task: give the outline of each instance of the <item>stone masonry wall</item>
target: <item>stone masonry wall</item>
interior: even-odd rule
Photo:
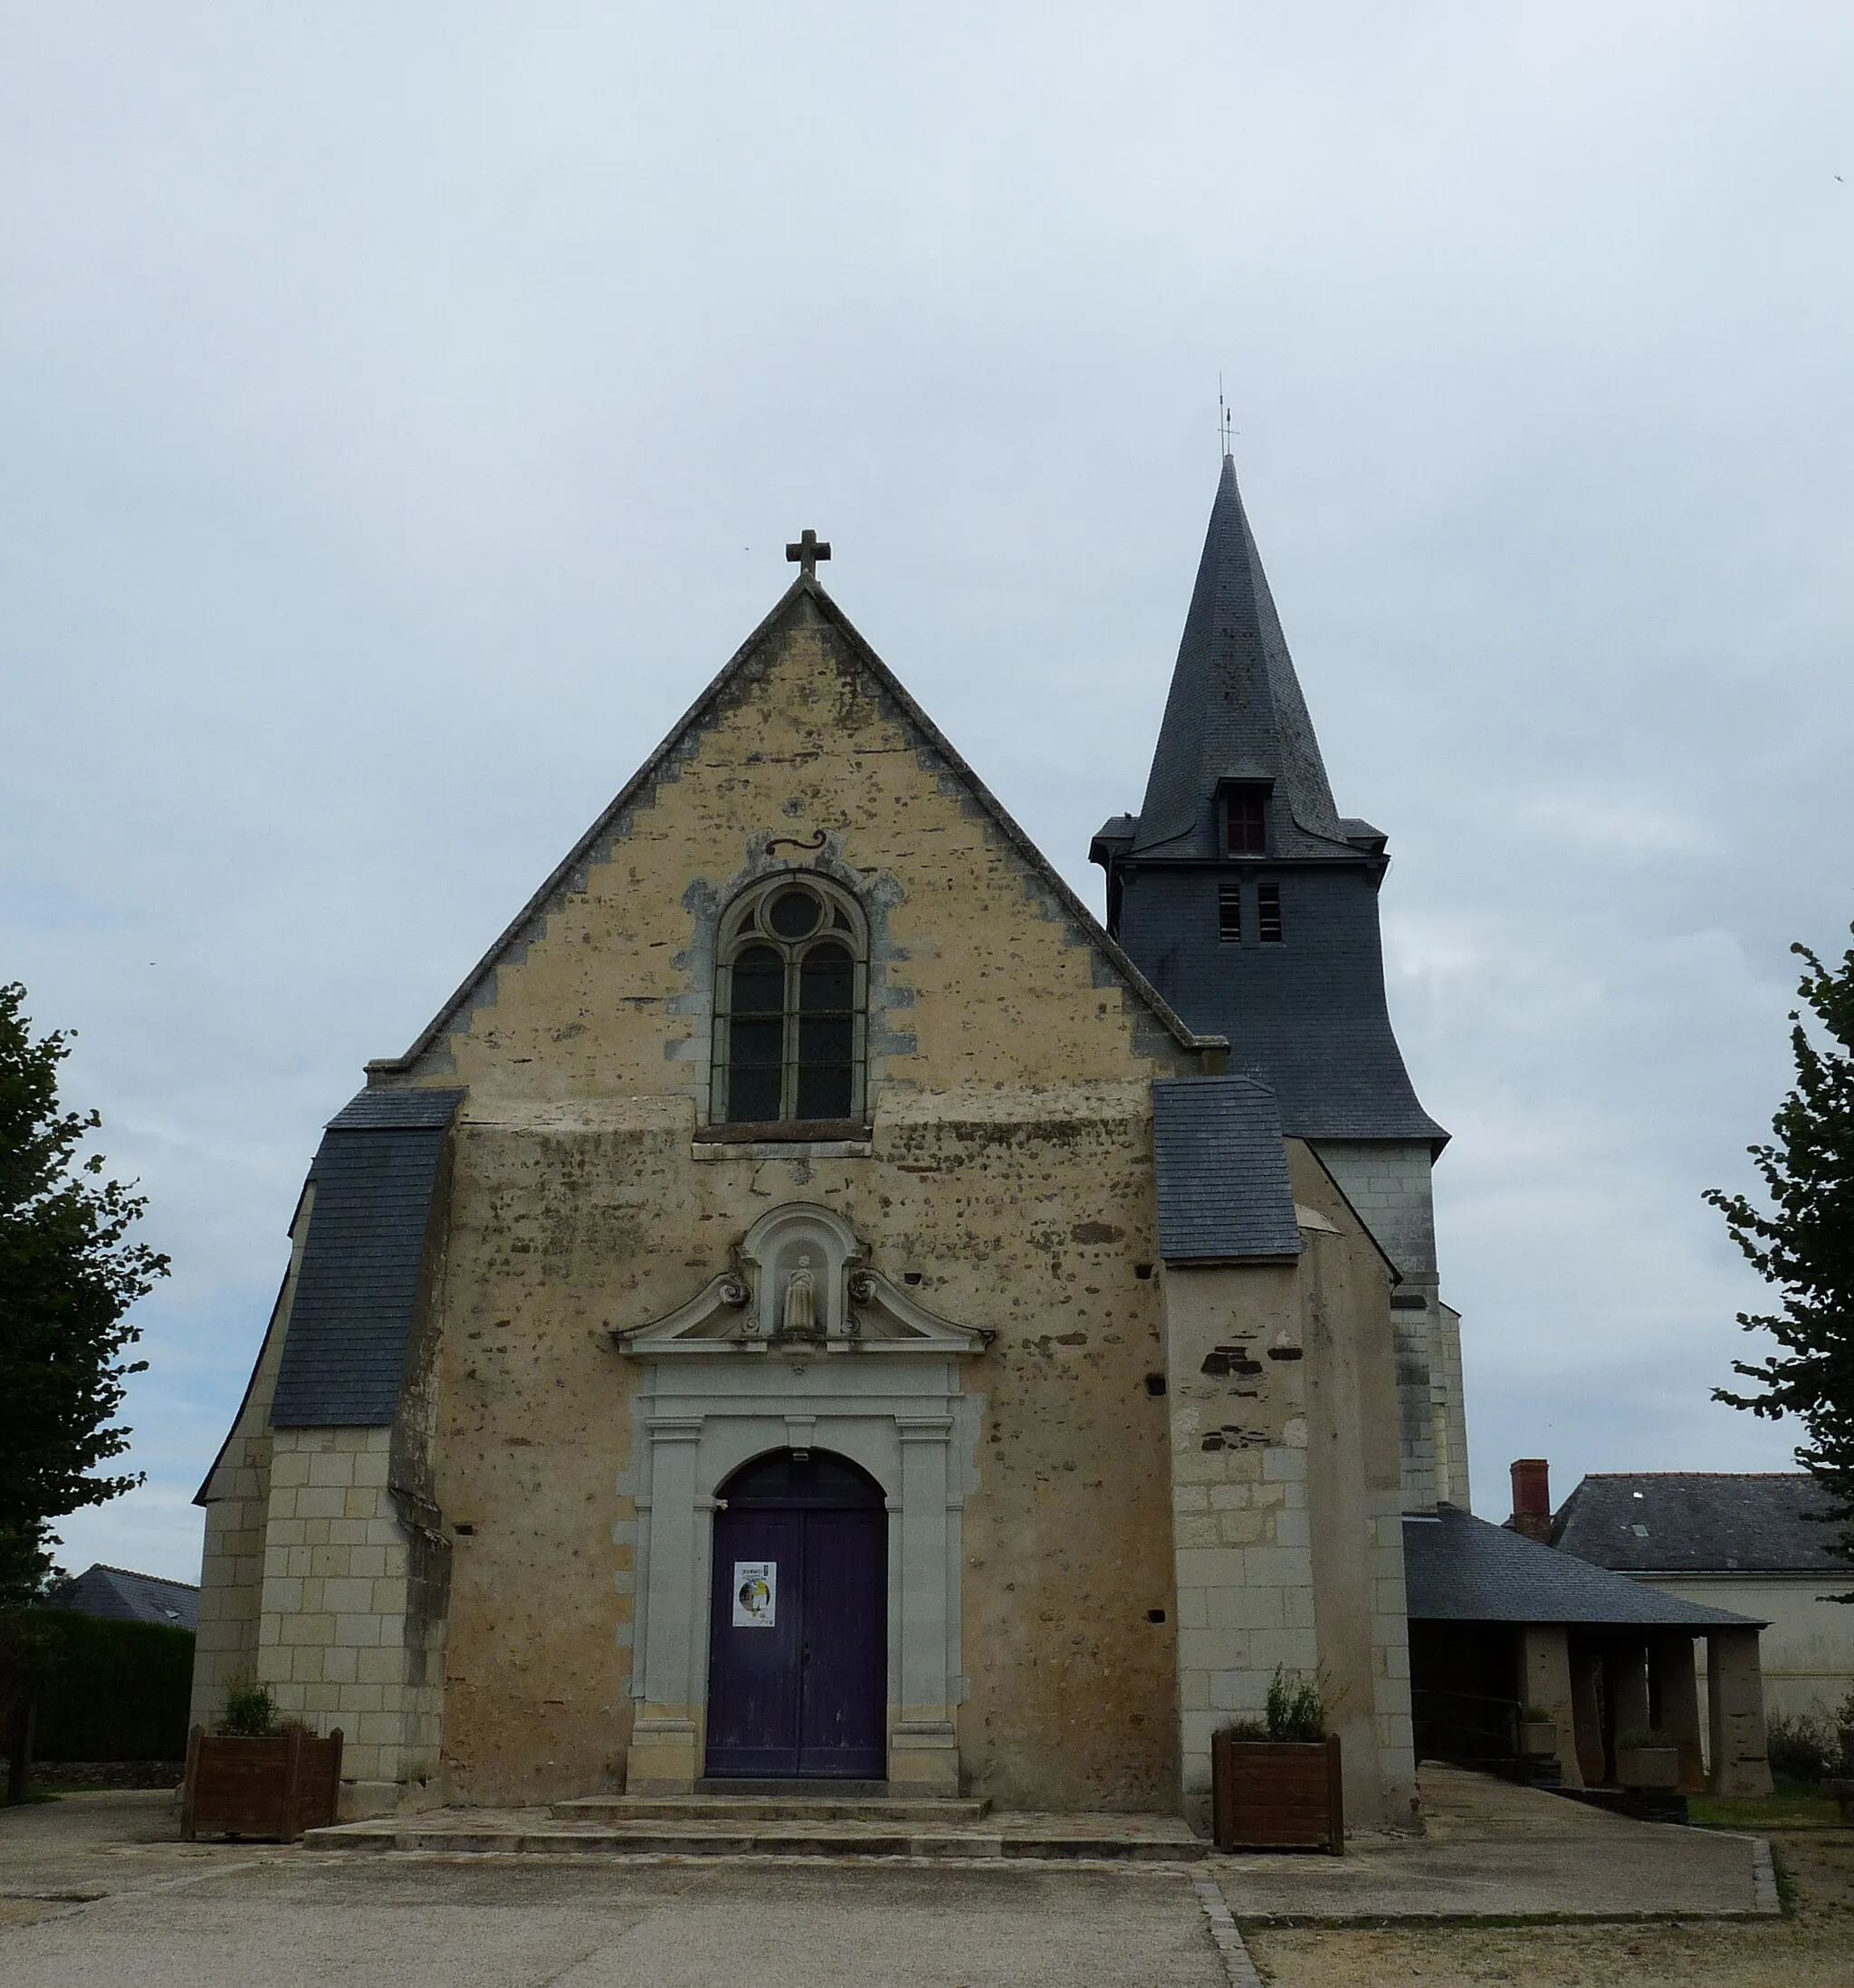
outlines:
[[[282,1429],[273,1432],[257,1669],[283,1715],[303,1719],[323,1734],[340,1726],[344,1735],[343,1778],[366,1783],[420,1783],[436,1769],[442,1693],[435,1681],[418,1682],[408,1632],[415,1543],[397,1514],[389,1484],[390,1429]]]
[[[1433,1207],[1432,1155],[1426,1142],[1321,1142],[1319,1156],[1401,1276],[1393,1302],[1392,1321],[1396,1332],[1399,1416],[1406,1509],[1429,1509],[1441,1497],[1467,1509],[1465,1410],[1459,1353],[1458,1314],[1448,1313],[1439,1299]]]
[[[1393,1407],[1396,1385],[1390,1268],[1356,1213],[1310,1148],[1290,1140],[1287,1152],[1302,1238],[1300,1292],[1305,1358],[1308,1480],[1316,1623],[1329,1724],[1342,1736],[1348,1817],[1366,1824],[1406,1824],[1414,1811],[1415,1786],[1401,1511],[1401,1471]]]
[[[1209,1817],[1210,1735],[1233,1718],[1260,1718],[1276,1667],[1312,1676],[1319,1667],[1306,1484],[1306,1439],[1297,1268],[1287,1266],[1165,1268],[1166,1346],[1177,1594],[1181,1774],[1185,1814],[1199,1825]]]
[[[237,1676],[256,1673],[270,1486],[271,1436],[268,1418],[313,1201],[312,1183],[301,1198],[291,1229],[291,1254],[244,1402],[203,1491],[205,1522],[189,1724],[212,1728],[224,1712],[227,1685]]]
[[[966,1786],[1009,1807],[1154,1809],[1176,1799],[1171,1543],[1164,1401],[1146,1382],[1162,1370],[1158,1278],[1137,1275],[1155,1258],[1149,1087],[1128,1083],[945,1099],[915,1094],[878,1116],[872,1152],[769,1159],[722,1146],[692,1156],[688,1124],[653,1126],[654,1104],[587,1106],[577,1127],[552,1112],[545,1127],[520,1113],[460,1126],[447,1264],[436,1498],[454,1530],[444,1747],[451,1793],[468,1802],[539,1801],[620,1786],[628,1735],[638,1519],[631,1473],[636,1364],[614,1352],[606,1329],[664,1316],[725,1266],[730,1245],[779,1200],[808,1199],[835,1209],[870,1244],[872,1266],[941,1314],[998,1333],[988,1352],[960,1365],[960,1383],[983,1408],[974,1487],[965,1496],[960,1754]]]
[[[449,1791],[464,1801],[532,1801],[612,1787],[629,1743],[632,1604],[639,1516],[628,1490],[635,1366],[614,1352],[608,1330],[665,1315],[727,1266],[729,1247],[778,1200],[807,1199],[838,1210],[867,1242],[874,1264],[945,1315],[999,1335],[961,1380],[988,1406],[975,1488],[966,1496],[960,1760],[969,1785],[1017,1806],[1163,1807],[1176,1786],[1165,1405],[1146,1384],[1161,1369],[1149,1080],[1200,1066],[1118,978],[1091,936],[804,597],[709,716],[620,815],[479,985],[451,1030],[395,1080],[464,1085],[440,1307],[432,1496],[454,1537],[444,1747]],[[695,1144],[710,1094],[715,927],[737,892],[765,875],[815,868],[856,892],[870,922],[869,1140],[782,1151]]]

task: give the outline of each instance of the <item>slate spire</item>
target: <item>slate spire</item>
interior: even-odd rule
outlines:
[[[1228,1072],[1256,1078],[1275,1093],[1287,1134],[1313,1139],[1427,1142],[1435,1151],[1447,1135],[1419,1105],[1387,1016],[1377,894],[1388,865],[1385,836],[1364,820],[1340,817],[1237,485],[1234,464],[1226,454],[1141,815],[1113,817],[1094,836],[1089,855],[1105,869],[1109,931],[1191,1028],[1228,1038]]]
[[[1226,454],[1134,841],[1133,853],[1210,857],[1218,855],[1215,797],[1220,781],[1247,779],[1273,783],[1277,842],[1285,855],[1304,837],[1339,844],[1343,833],[1321,754],[1238,488],[1233,458]]]

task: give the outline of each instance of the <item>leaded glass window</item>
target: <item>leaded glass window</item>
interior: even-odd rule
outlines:
[[[722,922],[717,980],[713,1119],[725,1124],[855,1120],[864,1114],[865,1018],[866,1004],[866,945],[861,910],[848,892],[809,875],[772,879],[736,901]]]

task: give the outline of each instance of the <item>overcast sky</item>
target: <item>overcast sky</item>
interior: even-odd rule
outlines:
[[[1243,488],[1343,808],[1390,835],[1383,907],[1392,1011],[1421,1097],[1455,1136],[1437,1174],[1444,1293],[1463,1313],[1477,1505],[1503,1516],[1510,1458],[1549,1455],[1561,1497],[1583,1470],[1784,1468],[1796,1434],[1710,1404],[1759,1293],[1700,1190],[1750,1181],[1744,1153],[1786,1087],[1793,939],[1840,952],[1854,906],[1854,11],[1838,3],[1022,5],[0,5],[0,976],[24,980],[36,1022],[81,1029],[66,1089],[103,1112],[111,1171],[139,1177],[175,1276],[140,1310],[150,1367],[129,1403],[145,1490],[62,1524],[65,1553],[196,1579],[201,1515],[188,1504],[234,1410],[286,1257],[284,1230],[321,1123],[358,1086],[365,1057],[398,1052],[788,581],[783,541],[812,524],[836,547],[824,578],[848,613],[1064,873],[1098,906],[1089,832],[1139,800],[1216,481],[1218,378],[1234,401]]]

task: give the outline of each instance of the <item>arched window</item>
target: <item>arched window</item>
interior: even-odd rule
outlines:
[[[717,1123],[745,1123],[852,1120],[863,1114],[866,967],[865,927],[854,896],[825,880],[808,874],[772,878],[735,901],[722,923],[717,970],[713,1117]]]

